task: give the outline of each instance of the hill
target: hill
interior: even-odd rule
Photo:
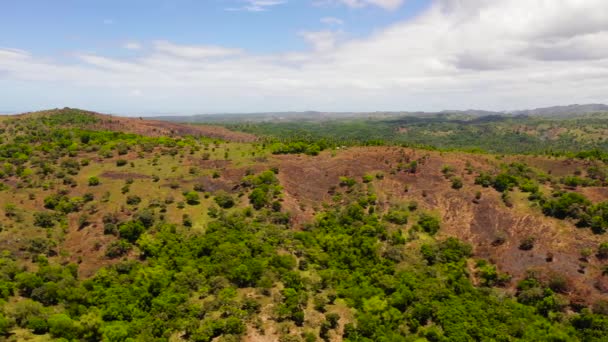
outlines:
[[[608,105],[602,104],[572,104],[574,105],[562,106],[556,106],[532,109],[528,110],[513,111],[509,113],[520,115],[545,116],[552,117],[564,117],[576,115],[590,114],[595,113],[608,112]]]
[[[396,145],[366,146],[328,144],[324,139],[261,139],[222,128],[113,117],[79,110],[64,109],[4,117],[0,123],[1,146],[0,245],[0,334],[8,340],[58,339],[123,341],[129,338],[145,341],[299,341],[522,340],[601,341],[608,332],[608,242],[608,155],[601,150],[584,151],[576,145],[567,153],[548,155],[500,155],[415,148]],[[503,123],[503,118],[485,117],[480,122]],[[406,130],[422,122],[399,123]],[[346,131],[337,129],[336,138]]]
[[[272,123],[283,122],[313,122],[334,120],[399,118],[404,117],[431,117],[435,116],[469,118],[499,116],[525,116],[558,117],[564,118],[583,115],[608,112],[608,105],[600,104],[572,104],[574,105],[544,107],[533,109],[501,111],[494,111],[474,109],[464,110],[446,110],[435,112],[411,111],[387,111],[365,112],[323,112],[319,111],[287,112],[247,113],[222,113],[193,115],[189,116],[178,115],[149,117],[151,119],[174,122],[191,123],[209,123],[220,124],[246,122],[253,123],[268,122]]]
[[[51,124],[60,125],[64,127],[75,127],[96,130],[104,130],[117,131],[155,137],[166,136],[172,137],[177,136],[203,136],[231,141],[247,142],[251,142],[255,140],[255,136],[246,133],[234,132],[220,126],[202,125],[178,124],[165,121],[155,120],[145,120],[142,118],[131,118],[115,116],[77,109],[67,108],[35,112],[31,112],[18,115],[15,117],[22,118],[42,118],[46,120]]]

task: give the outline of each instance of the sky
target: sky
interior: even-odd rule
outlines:
[[[124,115],[169,115],[290,111],[434,111],[448,109],[510,110],[577,103],[608,103],[608,0],[170,0],[0,0],[0,114],[51,108],[73,107]]]

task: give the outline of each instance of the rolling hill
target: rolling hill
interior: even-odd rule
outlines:
[[[608,240],[608,157],[600,150],[584,151],[574,145],[570,153],[526,155],[464,152],[457,147],[450,151],[385,144],[377,146],[326,144],[320,139],[258,137],[219,126],[190,125],[142,119],[123,118],[68,108],[1,118],[0,221],[0,333],[9,341],[45,339],[175,341],[353,341],[519,340],[600,341],[608,331]],[[420,122],[402,122],[398,126],[406,131]],[[333,130],[337,138],[345,130]]]

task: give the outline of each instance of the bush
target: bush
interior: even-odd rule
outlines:
[[[440,227],[440,220],[437,218],[428,214],[421,214],[418,220],[418,225],[422,230],[431,235],[435,234],[439,231]]]
[[[116,162],[116,166],[119,167],[125,166],[128,162],[127,160],[123,159],[118,159]]]
[[[100,179],[97,177],[93,176],[88,179],[88,185],[91,186],[96,186],[100,185]]]
[[[144,225],[139,221],[131,221],[124,223],[119,226],[119,231],[120,237],[127,240],[132,243],[136,241],[139,237],[146,229]]]
[[[327,313],[325,316],[326,321],[329,323],[331,329],[334,329],[338,327],[338,323],[340,318],[339,314],[335,313]]]
[[[220,192],[215,196],[214,201],[222,208],[229,209],[227,208],[232,208],[235,204],[235,202],[233,198],[228,194],[224,192]]]
[[[402,225],[407,224],[409,215],[408,211],[396,209],[391,209],[385,216],[384,218],[390,223]]]
[[[190,205],[196,205],[200,204],[200,198],[198,193],[194,191],[189,191],[184,195],[185,197],[186,203]]]
[[[6,336],[8,333],[10,329],[10,324],[8,320],[6,319],[2,313],[0,313],[0,336]]]
[[[350,187],[349,188],[355,185],[356,184],[356,180],[352,178],[344,176],[342,176],[339,178],[339,182],[340,186],[346,187]]]
[[[43,318],[39,317],[33,317],[28,320],[26,327],[31,330],[34,334],[39,335],[45,334],[47,333],[49,329],[47,320]]]
[[[526,237],[526,238],[522,240],[519,246],[519,249],[527,251],[533,249],[535,241],[535,238],[533,237]]]
[[[457,177],[453,177],[451,180],[452,184],[451,185],[452,188],[457,190],[462,188],[463,186],[463,182],[461,178]]]
[[[129,195],[131,196],[127,196],[126,201],[127,204],[130,205],[138,205],[140,202],[141,204],[141,199],[139,196],[133,195]]]
[[[105,255],[109,258],[115,258],[120,257],[128,253],[131,249],[131,245],[127,242],[123,240],[119,240],[111,243],[108,246],[106,250]]]
[[[603,242],[605,243],[602,243],[598,246],[597,257],[601,259],[608,259],[608,242]]]
[[[38,213],[34,213],[34,225],[39,227],[46,228],[50,228],[54,226],[55,222],[55,218],[54,214],[47,212],[36,212]]]
[[[78,334],[78,327],[74,321],[66,314],[56,314],[49,317],[48,321],[49,331],[52,336],[56,338],[64,338],[70,340],[76,338]]]

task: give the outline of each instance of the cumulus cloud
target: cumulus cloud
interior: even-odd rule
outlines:
[[[416,17],[378,31],[368,37],[348,40],[333,31],[300,32],[300,37],[310,43],[310,50],[258,55],[236,48],[216,46],[193,46],[164,41],[152,42],[152,48],[136,57],[111,58],[104,55],[76,54],[78,63],[60,63],[20,50],[0,48],[0,81],[58,84],[75,89],[74,98],[84,91],[90,90],[87,97],[102,103],[115,103],[117,110],[126,108],[155,109],[195,112],[287,110],[425,110],[481,108],[490,109],[509,109],[581,102],[608,102],[608,2],[601,0],[529,0],[438,0]],[[140,96],[131,96],[136,88]]]

